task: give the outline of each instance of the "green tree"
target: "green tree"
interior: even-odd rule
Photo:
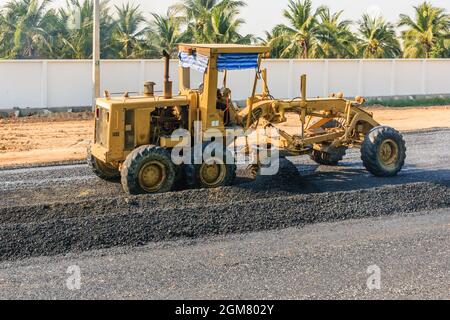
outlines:
[[[148,42],[147,49],[148,54],[153,56],[160,57],[163,50],[165,50],[173,57],[177,56],[176,44],[187,41],[187,35],[181,31],[181,24],[183,23],[184,19],[177,16],[172,9],[169,9],[165,15],[152,14],[153,19],[152,19],[147,37]]]
[[[372,17],[367,14],[364,14],[359,22],[359,42],[358,44],[359,56],[365,58],[395,58],[401,56],[401,48],[395,32],[394,26],[390,23],[386,22],[382,16],[376,16]]]
[[[110,13],[108,0],[102,0],[101,5],[101,19],[100,23],[102,58],[151,58],[160,57],[163,48],[176,57],[176,44],[182,42],[211,43],[234,43],[247,44],[255,42],[253,35],[241,35],[238,30],[245,22],[240,17],[240,9],[246,5],[244,1],[236,0],[183,0],[171,8],[163,15],[151,14],[151,21],[147,22],[138,6],[128,3],[116,8],[114,14]],[[342,18],[344,11],[332,12],[326,7],[313,8],[312,0],[289,0],[288,5],[283,14],[287,20],[287,24],[278,24],[259,41],[271,47],[271,56],[278,58],[394,58],[402,55],[401,47],[393,25],[387,22],[381,17],[371,17],[365,14],[357,24],[358,30],[357,35],[351,31],[352,22]],[[66,0],[66,5],[58,9],[51,8],[50,3],[54,0],[8,0],[0,9],[0,59],[32,59],[39,58],[62,59],[83,59],[90,58],[92,54],[93,0]],[[450,16],[445,9],[433,6],[426,1],[415,7],[415,17],[400,15],[398,27],[402,28],[401,37],[404,49],[403,57],[414,58],[450,57]]]
[[[402,34],[404,49],[404,57],[409,58],[420,58],[443,57],[448,49],[444,40],[450,38],[450,15],[445,12],[446,9],[435,7],[429,2],[423,2],[418,6],[414,7],[415,11],[415,18],[402,14],[400,17],[399,26],[408,28]]]
[[[208,24],[210,29],[206,35],[207,42],[212,43],[226,43],[249,44],[253,41],[253,36],[251,35],[242,36],[238,31],[241,25],[245,23],[244,19],[238,18],[240,11],[235,7],[228,7],[228,1],[224,1],[214,7],[211,11],[210,24]]]
[[[356,38],[350,30],[351,21],[341,19],[343,11],[333,13],[327,6],[322,6],[315,10],[313,9],[311,0],[299,1],[290,0],[288,7],[284,12],[284,16],[288,21],[288,25],[280,24],[274,27],[271,32],[266,32],[266,39],[263,43],[272,47],[271,57],[292,58],[350,58],[355,57],[356,51],[355,46]]]
[[[448,36],[439,39],[431,52],[430,56],[434,58],[450,58],[450,39],[448,39]]]
[[[225,38],[233,33],[233,37],[240,40],[241,36],[237,34],[237,29],[244,21],[236,18],[240,8],[246,5],[244,1],[230,0],[224,0],[220,1],[214,0],[186,0],[181,3],[173,6],[174,10],[182,15],[186,26],[186,33],[191,40],[191,42],[206,43],[213,41],[216,39]]]
[[[352,21],[348,20],[342,20],[341,18],[343,11],[332,13],[328,7],[324,7],[319,14],[319,24],[315,36],[316,42],[312,49],[312,55],[317,58],[353,58],[357,55],[356,44],[357,40],[353,33],[350,30],[350,26],[352,25]]]
[[[272,32],[272,35],[276,35],[269,44],[272,45],[272,42],[288,44],[281,53],[280,57],[285,58],[302,58],[307,59],[311,57],[311,54],[316,43],[316,36],[319,31],[319,27],[318,17],[325,9],[324,7],[320,7],[314,11],[311,0],[289,0],[288,8],[284,10],[283,15],[288,21],[288,25],[282,24],[275,26]]]
[[[93,4],[92,0],[85,0],[81,2],[78,0],[67,0],[66,8],[59,9],[59,18],[63,26],[59,34],[59,56],[69,59],[87,59],[92,57],[93,17]],[[111,58],[115,57],[113,47],[112,35],[116,24],[109,13],[108,0],[100,2],[100,34],[101,40],[102,58]],[[75,15],[78,25],[69,26],[67,23]]]
[[[11,41],[7,38],[11,38],[9,33],[8,35],[9,27],[6,15],[3,8],[0,7],[0,59],[3,59],[8,58],[10,49],[8,45]]]
[[[122,7],[115,7],[117,11],[117,17],[115,24],[114,32],[112,38],[114,45],[118,47],[115,51],[115,56],[122,59],[133,58],[140,58],[146,55],[142,51],[142,46],[143,36],[147,30],[147,28],[143,26],[145,19],[142,13],[139,9],[139,6],[134,6],[127,3],[122,5]]]
[[[6,57],[15,59],[28,58],[28,59],[45,57],[45,53],[51,52],[50,37],[49,32],[57,19],[54,10],[49,10],[48,7],[50,0],[15,0],[7,3],[4,8],[4,13],[1,20],[2,35],[0,36],[3,48],[3,53]]]
[[[275,58],[286,57],[282,55],[284,51],[290,43],[290,42],[288,38],[289,37],[283,36],[283,32],[278,28],[274,28],[270,31],[265,31],[265,39],[259,41],[263,44],[263,45],[268,46],[272,49],[271,50],[270,54],[271,58]]]

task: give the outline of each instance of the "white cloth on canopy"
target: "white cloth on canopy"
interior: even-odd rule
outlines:
[[[198,53],[191,55],[185,52],[179,52],[178,58],[179,56],[180,65],[185,68],[189,68],[193,69],[202,73],[205,73],[206,70],[209,62],[209,58],[208,57]]]

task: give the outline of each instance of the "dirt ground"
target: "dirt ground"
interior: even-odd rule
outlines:
[[[48,117],[35,117],[4,119],[0,119],[0,167],[6,167],[27,164],[61,162],[75,160],[83,160],[86,156],[86,148],[93,136],[93,122],[90,114],[84,113],[77,114],[58,114]],[[434,128],[450,128],[450,106],[442,106],[440,107],[390,108],[376,107],[369,110],[374,113],[375,119],[382,124],[391,126],[403,131],[407,131]],[[289,132],[293,130],[298,117],[291,115],[288,122],[282,126]]]
[[[0,167],[28,164],[58,162],[82,159],[86,157],[86,148],[93,135],[93,122],[89,114],[76,114],[64,116],[62,113],[61,116],[51,117],[30,117],[22,118],[0,119]]]

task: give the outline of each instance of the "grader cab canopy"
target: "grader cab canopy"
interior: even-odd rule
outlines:
[[[259,67],[259,56],[262,54],[267,54],[271,48],[263,47],[242,46],[236,45],[204,45],[206,46],[179,45],[179,58],[183,67],[188,68],[192,68],[201,72],[205,72],[207,68],[209,60],[211,59],[215,60],[215,64],[211,64],[211,68],[215,65],[217,70],[221,71],[230,70],[234,70],[255,69]]]

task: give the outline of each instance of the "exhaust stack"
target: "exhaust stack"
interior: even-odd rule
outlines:
[[[172,81],[170,81],[169,71],[170,65],[170,54],[165,50],[163,51],[163,55],[165,58],[165,63],[164,82],[164,88],[163,95],[164,93],[164,98],[168,99],[172,98]]]

